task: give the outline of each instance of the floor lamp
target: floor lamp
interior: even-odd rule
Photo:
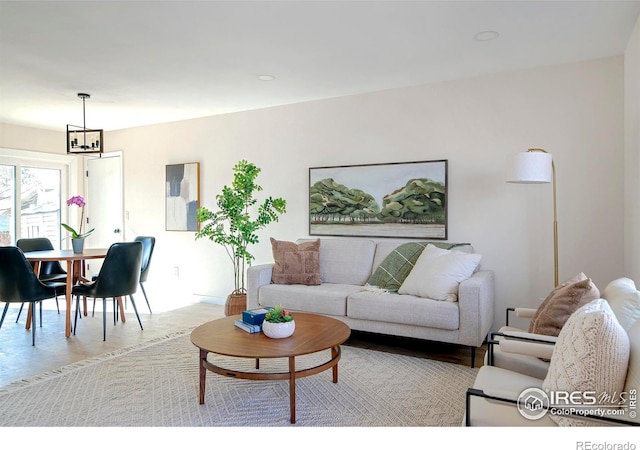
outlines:
[[[553,207],[554,255],[554,287],[559,286],[558,263],[558,242],[557,219],[556,190],[556,174],[555,165],[551,154],[544,150],[539,148],[531,148],[524,152],[515,155],[512,162],[510,178],[507,182],[512,183],[531,184],[552,183],[553,193]]]

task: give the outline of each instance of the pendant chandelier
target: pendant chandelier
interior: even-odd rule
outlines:
[[[85,103],[86,99],[90,98],[90,95],[85,93],[77,93],[78,97],[82,99],[83,109],[83,127],[67,124],[67,154],[84,154],[103,153],[103,129],[87,129],[86,124]]]

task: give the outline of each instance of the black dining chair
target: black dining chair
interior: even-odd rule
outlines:
[[[58,261],[45,261],[41,263],[38,277],[44,284],[53,283],[66,283],[67,274]],[[55,250],[50,240],[45,237],[40,237],[36,238],[28,238],[18,239],[15,245],[24,252]],[[20,308],[16,319],[16,323],[19,320],[24,304]],[[56,297],[56,305],[58,313],[60,313],[58,300]],[[36,263],[30,263],[33,269],[35,264]]]
[[[143,246],[143,250],[141,268],[141,273],[139,283],[141,288],[150,313],[152,313],[146,292],[143,283],[147,281],[149,270],[150,263],[153,252],[155,245],[155,237],[149,236],[138,236],[133,240],[137,242],[141,242]]]
[[[5,302],[6,304],[0,319],[0,329],[4,321],[10,303],[30,303],[32,318],[32,345],[35,346],[35,331],[36,303],[40,302],[40,326],[42,326],[42,301],[64,293],[66,287],[65,283],[50,282],[45,284],[36,276],[31,265],[20,248],[12,246],[0,247],[0,302]]]
[[[103,340],[106,340],[106,298],[112,298],[113,303],[114,325],[116,324],[118,312],[116,298],[129,296],[141,329],[143,328],[137,309],[133,295],[136,291],[138,286],[141,272],[142,252],[142,242],[130,242],[114,243],[109,248],[97,277],[92,282],[85,284],[77,284],[72,289],[72,295],[76,295],[76,308],[73,331],[74,335],[76,334],[78,316],[80,312],[80,297],[103,298]]]

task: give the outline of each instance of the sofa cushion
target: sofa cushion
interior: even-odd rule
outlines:
[[[362,286],[354,285],[344,285],[338,284],[324,283],[317,286],[295,285],[284,285],[274,284],[264,285],[260,287],[258,295],[258,302],[260,307],[269,306],[281,306],[289,310],[337,316],[345,316],[347,312],[347,296],[353,293],[359,292]]]
[[[482,257],[480,254],[461,252],[461,251],[441,249],[433,245],[429,244],[419,257],[413,269],[399,289],[398,293],[439,300],[456,301],[459,283],[471,277],[478,266]]]
[[[353,239],[320,239],[320,277],[323,283],[348,284],[362,286],[366,283],[372,272],[373,259],[376,245],[374,241],[366,239]],[[297,240],[298,243],[308,241],[308,239]]]
[[[271,283],[280,284],[292,284],[317,285],[321,284],[319,262],[319,257],[320,243],[319,239],[314,241],[297,244],[293,242],[281,241],[271,238],[272,250],[274,261]]]
[[[398,245],[380,264],[375,270],[367,282],[368,285],[375,286],[393,292],[397,291],[411,271],[420,255],[427,245],[427,242],[412,242]]]
[[[560,333],[556,342],[548,373],[541,387],[547,392],[553,391],[574,392],[594,392],[599,399],[606,395],[612,396],[623,391],[627,372],[630,350],[629,336],[619,323],[608,303],[605,299],[596,299],[580,308],[570,316]],[[573,419],[559,415],[551,415],[552,420],[562,426],[587,426],[594,423],[577,419]]]
[[[606,286],[602,293],[602,297],[607,300],[618,320],[624,329],[627,330],[640,318],[640,293],[636,288],[634,281],[628,278],[623,277],[612,281]]]
[[[410,295],[402,295],[391,293],[384,294],[362,291],[348,295],[347,303],[347,317],[355,319],[360,319],[394,323],[450,330],[458,330],[460,325],[458,303],[437,301]]]
[[[532,333],[557,336],[567,320],[572,313],[582,306],[600,297],[600,292],[593,282],[582,273],[563,283],[551,292],[538,308],[533,318],[530,323],[528,332]]]

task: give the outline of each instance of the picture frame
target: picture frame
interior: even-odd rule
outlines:
[[[448,160],[442,160],[317,167],[309,167],[309,234],[315,236],[345,236],[443,239],[448,239]]]
[[[197,210],[200,205],[200,163],[196,162],[191,163],[173,164],[166,165],[165,176],[165,222],[167,231],[199,231],[200,225],[197,215]]]

